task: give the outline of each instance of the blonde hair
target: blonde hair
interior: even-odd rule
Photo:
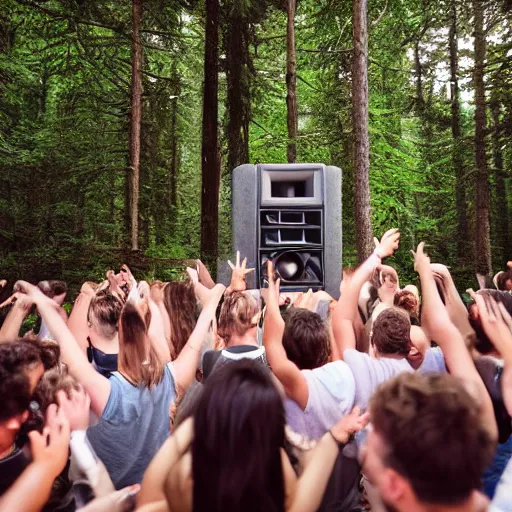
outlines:
[[[218,335],[228,344],[233,334],[240,336],[245,335],[249,330],[257,325],[254,321],[259,312],[259,305],[256,299],[252,295],[242,292],[235,292],[225,298],[222,306],[218,323]]]

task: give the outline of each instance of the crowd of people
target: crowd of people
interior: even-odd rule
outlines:
[[[512,262],[494,278],[495,289],[468,290],[472,302],[464,303],[446,266],[431,262],[421,242],[411,257],[421,286],[401,285],[396,269],[382,262],[398,249],[401,234],[393,228],[376,241],[374,253],[356,269],[344,269],[338,301],[324,292],[286,293],[280,289],[280,275],[268,260],[263,288],[247,290],[248,263],[237,254],[228,288],[214,282],[202,261],[187,270],[187,280],[167,283],[138,281],[125,264],[118,273],[109,270],[103,283],[85,282],[68,315],[64,308],[68,289],[63,281],[0,283],[2,321],[0,336],[0,511],[59,511],[110,512],[134,510],[158,512],[295,511],[503,512],[512,510]],[[34,311],[40,320],[37,334],[24,328],[25,318]]]

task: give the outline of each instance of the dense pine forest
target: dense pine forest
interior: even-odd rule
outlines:
[[[371,251],[373,236],[397,226],[402,232],[402,247],[394,261],[404,275],[413,275],[409,248],[426,239],[432,258],[450,265],[460,285],[474,284],[474,273],[491,274],[503,268],[512,251],[512,2],[508,0],[229,0],[0,0],[0,278],[62,278],[72,285],[103,275],[106,269],[127,262],[149,279],[171,279],[180,272],[182,260],[200,257],[210,262],[231,252],[230,189],[231,171],[241,163],[318,162],[339,166],[343,171],[343,265],[354,264]]]

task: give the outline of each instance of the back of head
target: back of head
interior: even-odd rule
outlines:
[[[472,491],[480,487],[482,474],[492,458],[495,445],[481,421],[477,406],[461,380],[447,374],[433,374],[405,373],[385,383],[377,390],[371,401],[370,408],[374,433],[379,436],[382,442],[380,457],[385,468],[390,468],[407,480],[419,501],[426,504],[450,506],[462,503],[470,497]]]
[[[100,335],[106,339],[113,339],[117,332],[117,326],[123,306],[121,300],[107,291],[102,291],[92,297],[88,311],[88,320],[91,325]]]
[[[259,310],[259,305],[255,298],[249,294],[242,292],[235,292],[226,296],[222,305],[218,322],[218,334],[228,345],[233,335],[241,337],[245,335],[250,329],[256,327],[255,318],[258,314]]]
[[[329,336],[329,332],[326,324],[318,314],[302,308],[291,308],[285,320],[285,328],[283,336],[283,344],[288,358],[293,362],[301,369],[313,369],[324,365],[329,361],[331,350]]]
[[[493,281],[498,291],[512,291],[512,270],[508,270],[500,272],[495,276]]]
[[[54,297],[66,294],[67,290],[67,286],[64,281],[56,280],[47,280],[41,281],[37,285],[44,294],[50,298],[54,298]]]
[[[0,395],[2,398],[0,408],[0,422],[3,422],[17,415],[21,414],[28,409],[31,398],[31,394],[29,378],[24,369],[40,362],[38,350],[34,347],[15,341],[0,344]]]
[[[120,321],[118,369],[127,376],[134,383],[139,386],[144,386],[150,388],[159,383],[163,377],[164,365],[160,360],[148,337],[148,326],[137,306],[129,300],[125,305],[121,313]]]
[[[403,311],[395,307],[391,307],[382,311],[374,322],[372,328],[371,341],[377,351],[381,355],[408,355],[411,348],[410,332],[411,326],[410,320],[407,314]]]
[[[228,365],[213,373],[206,383],[194,414],[194,439],[192,445],[192,468],[194,485],[193,496],[193,512],[223,512],[233,510],[242,510],[250,512],[284,511],[284,485],[280,450],[284,445],[285,415],[281,397],[273,383],[268,369],[251,360],[242,360]]]
[[[411,318],[418,318],[419,314],[419,302],[416,296],[412,291],[403,289],[397,292],[394,297],[394,305],[397,307],[402,309],[408,313]]]
[[[177,357],[186,344],[196,324],[196,297],[192,286],[189,281],[183,282],[173,281],[166,284],[164,290],[164,304],[170,319],[171,340]]]

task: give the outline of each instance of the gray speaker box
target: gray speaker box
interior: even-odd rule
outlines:
[[[240,251],[241,257],[248,257],[248,266],[256,269],[254,273],[248,275],[248,288],[259,288],[266,277],[266,261],[271,257],[281,278],[282,291],[302,291],[312,288],[316,290],[323,289],[333,297],[338,299],[342,268],[342,180],[341,168],[321,164],[247,164],[237,167],[232,174],[232,210],[233,252]],[[230,268],[224,263],[219,266],[218,276],[220,281],[229,284]]]

